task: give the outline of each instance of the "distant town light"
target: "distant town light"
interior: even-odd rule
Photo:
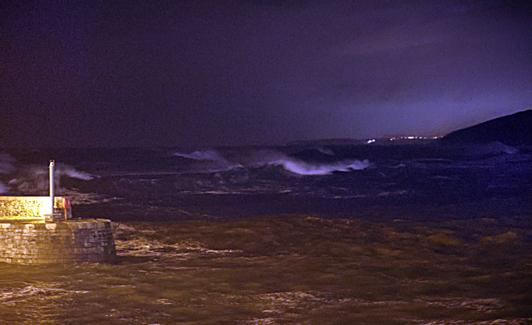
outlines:
[[[442,137],[440,136],[419,136],[411,135],[409,136],[404,136],[392,137],[388,138],[389,141],[404,140],[419,140],[438,139]],[[370,139],[366,142],[369,143]]]

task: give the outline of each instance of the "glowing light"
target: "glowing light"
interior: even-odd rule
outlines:
[[[0,196],[0,220],[21,221],[44,222],[46,214],[49,214],[51,202],[49,196]],[[65,216],[70,217],[71,213],[71,208],[67,198],[55,196],[54,199],[55,208],[63,210]]]

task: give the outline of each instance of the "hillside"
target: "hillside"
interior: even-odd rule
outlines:
[[[532,145],[532,110],[527,110],[490,120],[476,125],[455,131],[443,137],[442,141],[450,143],[485,143],[497,141],[509,145]]]

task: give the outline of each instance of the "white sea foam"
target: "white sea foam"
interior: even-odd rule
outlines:
[[[247,160],[245,165],[250,167],[273,166],[280,166],[285,170],[294,174],[309,176],[328,175],[337,172],[348,172],[356,170],[361,170],[367,168],[370,164],[368,160],[347,160],[335,162],[320,163],[318,162],[308,162],[295,158],[289,156],[281,152],[273,150],[260,150],[251,155]],[[324,151],[328,154],[335,154],[331,151]]]
[[[10,187],[22,193],[34,193],[40,191],[45,191],[48,187],[48,168],[41,166],[32,165],[28,166],[18,167],[16,177],[11,178],[8,183]],[[56,169],[55,178],[57,184],[60,184],[60,179],[65,176],[71,178],[87,181],[92,179],[95,177],[88,173],[78,170],[71,166],[64,164],[58,164]]]
[[[312,163],[306,163],[306,162],[294,159],[282,159],[271,162],[268,164],[282,166],[286,170],[293,173],[300,175],[328,175],[334,172],[347,172],[357,170],[362,170],[368,167],[370,164],[368,160],[359,160],[345,161],[333,163],[324,164]]]
[[[285,170],[294,174],[301,175],[328,175],[337,172],[348,172],[367,168],[370,164],[368,160],[347,160],[335,162],[322,163],[316,162],[308,162],[295,158],[289,156],[282,152],[274,150],[265,149],[245,153],[238,156],[232,155],[231,161],[219,152],[215,150],[195,151],[191,153],[183,153],[177,152],[173,155],[180,157],[199,161],[212,162],[214,165],[201,166],[203,172],[215,172],[228,171],[237,168],[254,168],[268,166],[280,166]],[[327,155],[335,155],[332,151],[326,148],[318,148],[317,150]],[[199,172],[195,168],[193,172]]]
[[[8,305],[13,305],[17,303],[22,302],[28,299],[35,298],[49,299],[52,298],[63,298],[66,296],[76,295],[81,294],[88,293],[88,291],[82,290],[69,290],[61,288],[55,283],[51,283],[50,286],[45,286],[37,284],[33,285],[27,285],[21,288],[5,288],[0,290],[0,303]]]
[[[171,244],[169,243],[164,243],[157,240],[144,237],[129,238],[125,240],[118,238],[122,235],[126,237],[130,237],[132,233],[138,231],[132,227],[124,227],[118,224],[116,246],[118,255],[125,256],[152,257],[167,257],[182,258],[186,259],[192,257],[196,257],[200,255],[229,255],[241,253],[243,252],[240,250],[226,249],[211,249],[204,246],[201,243],[193,241],[182,241]]]

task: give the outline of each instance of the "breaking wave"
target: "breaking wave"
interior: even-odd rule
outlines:
[[[22,193],[33,193],[37,191],[45,191],[48,187],[48,168],[40,166],[29,165],[25,166],[19,167],[14,177],[9,180],[8,184],[10,188]],[[56,184],[60,184],[61,177],[67,177],[85,181],[92,180],[95,176],[86,172],[78,170],[69,165],[63,164],[58,164],[56,170],[55,176]],[[2,189],[0,185],[0,192]],[[7,188],[3,189],[7,191]]]
[[[358,160],[338,162],[337,163],[323,164],[308,163],[292,159],[284,159],[271,162],[270,165],[275,165],[282,166],[286,170],[292,173],[300,175],[315,175],[313,176],[322,175],[327,175],[331,174],[335,172],[348,172],[356,170],[362,170],[368,167],[370,164],[368,160],[364,160],[362,161]]]
[[[204,151],[195,151],[191,153],[185,153],[175,152],[174,155],[180,157],[194,160],[205,161],[225,161],[225,157],[224,159],[217,151],[213,150],[208,150]]]
[[[501,142],[496,141],[490,143],[474,146],[471,150],[473,154],[478,155],[510,155],[517,154],[520,150],[514,147],[509,146]]]
[[[215,150],[206,150],[204,151],[195,151],[191,153],[187,153],[175,152],[174,155],[175,156],[195,161],[199,164],[194,165],[187,173],[214,173],[230,171],[236,168],[244,167],[240,163],[231,161],[225,158],[222,154]]]
[[[325,147],[318,147],[316,150],[321,153],[325,155],[332,156],[334,156],[334,152],[330,149]]]
[[[203,165],[203,172],[214,172],[227,171],[236,168],[260,168],[266,166],[278,166],[293,174],[309,176],[328,175],[337,172],[348,172],[367,168],[370,164],[368,160],[345,160],[333,162],[308,162],[301,159],[292,157],[285,153],[275,150],[262,149],[249,151],[239,155],[229,154],[230,159],[226,158],[222,153],[216,150],[195,151],[191,153],[183,153],[177,152],[173,155],[180,157],[210,163],[210,165]],[[332,151],[324,149],[323,153],[329,156],[334,155]]]

